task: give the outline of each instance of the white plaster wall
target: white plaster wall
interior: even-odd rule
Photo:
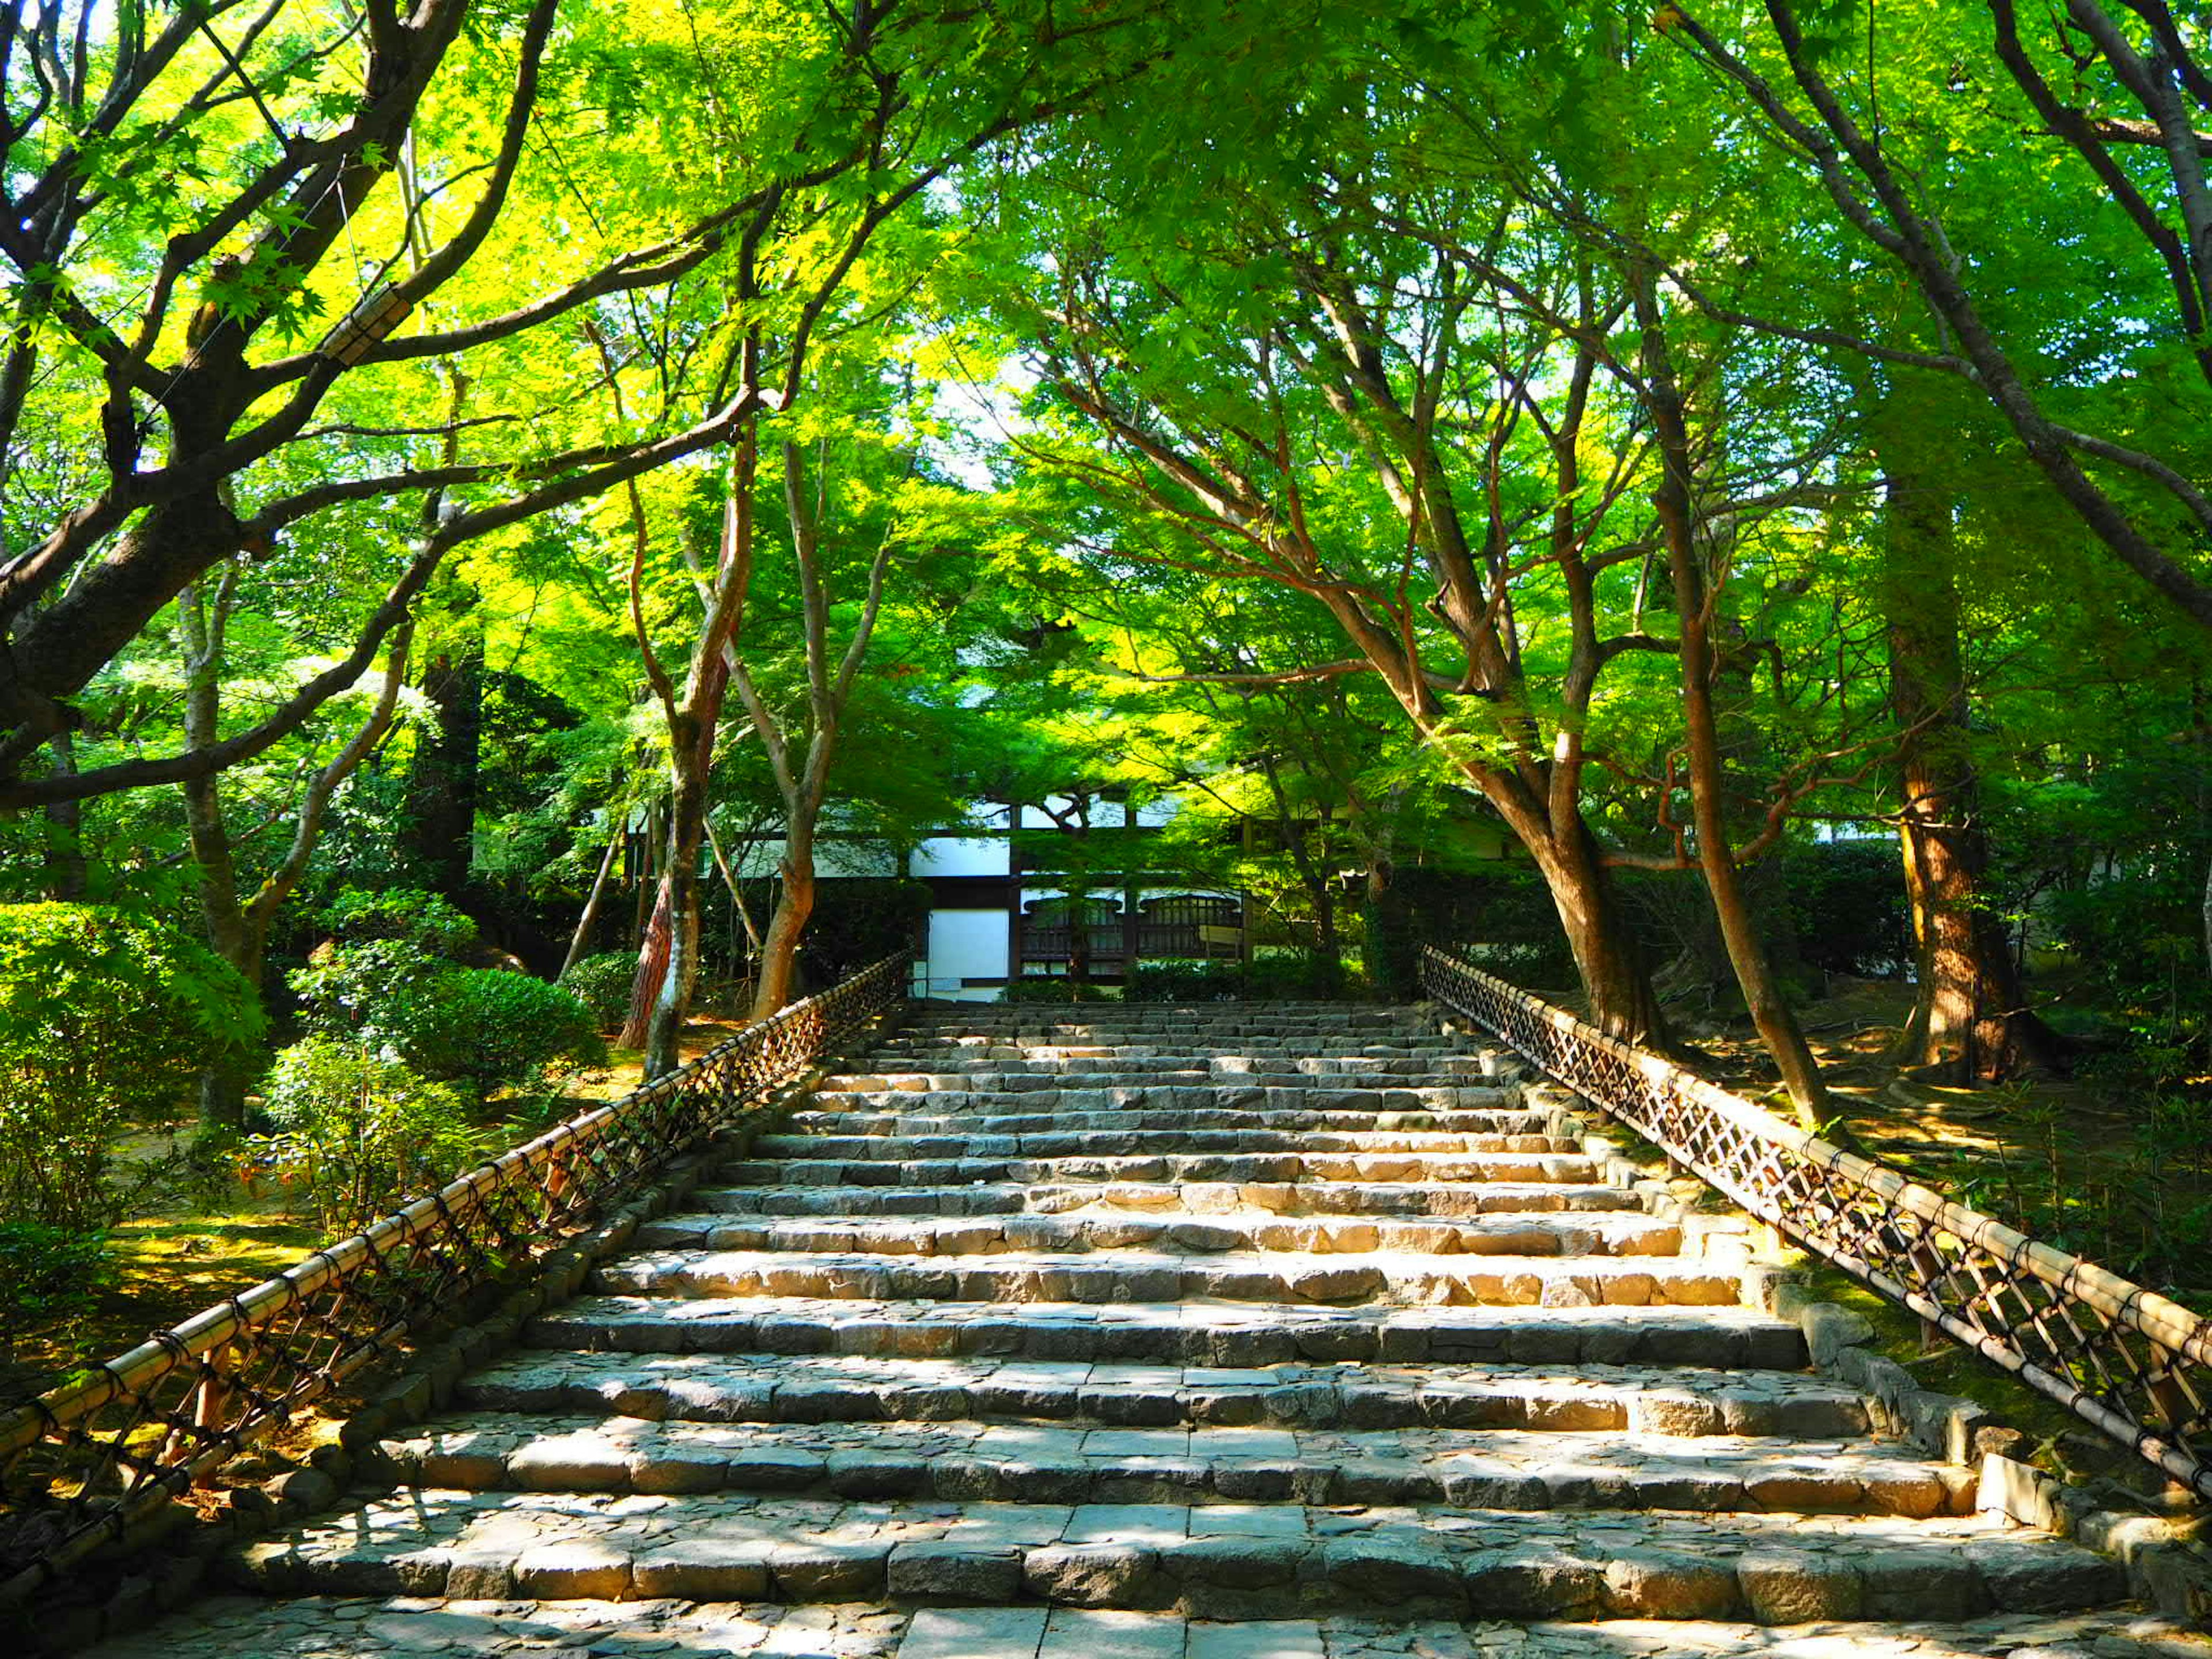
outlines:
[[[1006,915],[1003,909],[933,909],[929,920],[927,951],[928,995],[945,998],[961,994],[964,978],[1005,978],[1009,969],[1009,945]],[[995,989],[984,994],[994,999]]]

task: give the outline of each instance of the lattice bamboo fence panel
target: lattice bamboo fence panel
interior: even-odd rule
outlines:
[[[726,1041],[690,1062],[614,1103],[587,1110],[279,1274],[94,1367],[0,1419],[0,1465],[9,1507],[0,1510],[0,1604],[14,1602],[271,1430],[487,1285],[523,1271],[635,1190],[672,1158],[774,1101],[815,1064],[906,999],[908,957],[901,952]]]
[[[1613,1039],[1562,1010],[1431,947],[1424,951],[1421,981],[1429,994],[1492,1031],[1546,1073],[1622,1121],[1739,1205],[2065,1406],[2201,1495],[2212,1498],[2212,1321],[2101,1267],[2037,1241],[1791,1125],[1657,1055]]]

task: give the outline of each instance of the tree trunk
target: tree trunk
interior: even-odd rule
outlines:
[[[199,874],[197,893],[205,937],[214,952],[240,972],[258,995],[264,974],[262,943],[239,893],[234,851],[225,825],[217,781],[211,775],[182,784],[190,847]],[[186,649],[184,725],[187,742],[195,748],[211,744],[218,735],[224,636],[235,586],[235,573],[227,573],[210,603],[202,581],[189,584],[179,599]],[[198,1090],[198,1130],[203,1136],[224,1137],[243,1130],[246,1081],[240,1057],[227,1057],[202,1070]]]
[[[629,1011],[617,1040],[619,1046],[642,1049],[647,1042],[653,1013],[664,987],[673,946],[670,925],[672,895],[664,872],[658,883],[639,884],[640,907],[643,908],[648,891],[652,894],[651,908],[638,927],[637,966],[634,975]]]
[[[1613,891],[1600,849],[1581,812],[1577,793],[1557,771],[1546,778],[1534,762],[1506,769],[1472,755],[1462,744],[1437,744],[1448,763],[1488,800],[1530,855],[1545,880],[1576,963],[1590,1022],[1621,1042],[1664,1048],[1668,1039],[1649,971]],[[1376,667],[1425,737],[1433,743],[1445,714],[1399,637],[1381,629],[1346,595],[1330,592],[1321,596],[1347,635]]]
[[[630,500],[637,538],[629,586],[634,625],[668,723],[672,795],[659,887],[634,984],[630,1015],[621,1040],[642,1049],[645,1077],[659,1076],[679,1064],[680,1031],[696,981],[699,945],[698,872],[709,804],[708,787],[715,739],[731,674],[728,644],[750,578],[756,436],[749,427],[733,449],[715,576],[680,698],[653,653],[641,610],[640,581],[647,532],[643,506],[634,489]]]
[[[1960,599],[1952,572],[1953,531],[1949,496],[1893,465],[1886,488],[1885,512],[1888,544],[1882,596],[1888,631],[1891,703],[1900,728],[1900,847],[1917,948],[1917,996],[1896,1054],[1901,1065],[1943,1081],[2000,1081],[2030,1071],[2062,1069],[2062,1040],[2029,1010],[2016,963],[1987,893],[1988,842],[1980,822],[1978,782],[1969,744],[1967,699],[1960,643]]]
[[[1710,634],[1713,614],[1697,540],[1689,437],[1658,307],[1656,283],[1647,272],[1635,277],[1645,393],[1662,459],[1662,478],[1653,498],[1667,544],[1679,629],[1679,658],[1689,775],[1698,861],[1749,1013],[1802,1121],[1811,1127],[1827,1107],[1827,1093],[1806,1039],[1774,979],[1763,941],[1746,898],[1725,819],[1722,750],[1712,690],[1716,668]]]
[[[241,974],[258,999],[264,981],[266,943],[273,918],[297,886],[317,843],[330,801],[338,787],[352,775],[390,726],[404,672],[412,626],[404,623],[393,634],[382,691],[368,717],[332,759],[310,781],[295,806],[292,839],[283,856],[250,896],[240,896],[234,846],[227,832],[218,780],[210,775],[182,784],[191,848],[201,876],[198,894],[210,948]],[[227,623],[234,600],[237,574],[234,565],[222,577],[210,605],[200,581],[188,585],[179,601],[187,652],[184,722],[187,740],[195,747],[207,746],[217,738]],[[243,1051],[233,1051],[202,1073],[198,1089],[201,1134],[222,1139],[243,1128],[246,1086],[254,1062]]]
[[[2212,859],[2208,859],[2207,872],[2203,892],[2202,915],[2208,967],[2212,967]]]
[[[1537,860],[1575,961],[1592,1024],[1624,1042],[1664,1048],[1666,1042],[1665,1024],[1647,968],[1595,841],[1577,821],[1577,836],[1565,847],[1547,842]]]
[[[610,877],[615,857],[627,833],[627,811],[625,808],[610,837],[556,979],[566,975],[586,954],[593,927],[605,894],[610,884]]]
[[[1315,894],[1316,907],[1316,987],[1324,996],[1335,997],[1343,990],[1343,963],[1334,893],[1326,880],[1318,885]]]
[[[638,990],[648,993],[641,1037],[646,1077],[658,1076],[678,1065],[679,1031],[697,975],[699,927],[698,872],[703,845],[714,739],[726,678],[719,649],[699,676],[702,694],[690,700],[696,712],[684,714],[671,732],[671,765],[674,776],[665,855],[650,941],[665,951],[660,974],[648,980],[641,958]]]
[[[757,1020],[771,1017],[792,1001],[798,949],[815,906],[817,890],[810,830],[792,836],[787,842],[779,893],[762,945],[753,1016]]]
[[[477,793],[483,711],[482,642],[471,639],[455,653],[440,653],[424,672],[420,690],[438,711],[436,732],[419,733],[409,786],[409,808],[416,849],[428,872],[434,890],[457,901],[466,886],[471,859],[474,813]]]

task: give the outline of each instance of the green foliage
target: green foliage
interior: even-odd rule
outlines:
[[[483,1098],[503,1088],[532,1089],[541,1086],[554,1068],[584,1069],[605,1064],[607,1051],[592,1011],[576,994],[527,975],[495,969],[462,969],[442,975],[430,986],[422,1015],[416,1020],[401,1052],[427,1076],[465,1081]]]
[[[1456,952],[1478,966],[1523,986],[1555,988],[1573,983],[1575,967],[1547,890],[1539,876],[1525,866],[1499,863],[1472,873],[1423,868],[1401,869],[1382,899],[1366,905],[1368,969],[1379,993],[1396,1000],[1418,996],[1418,967],[1421,947],[1431,945]]]
[[[1164,958],[1137,963],[1127,974],[1123,988],[1124,1001],[1141,1003],[1181,1003],[1238,1000],[1245,994],[1245,982],[1242,963],[1192,959]]]
[[[1009,981],[1002,990],[1000,1001],[1020,1005],[1062,1005],[1104,1002],[1112,1000],[1104,988],[1085,981],[1079,981],[1062,975],[1028,975]]]
[[[1782,856],[1781,878],[1802,956],[1808,965],[1834,973],[1865,976],[1894,975],[1913,962],[1914,948],[1899,848],[1894,836],[1878,839],[1805,843],[1791,847]]]
[[[428,955],[457,960],[465,956],[477,942],[477,923],[441,895],[423,890],[399,888],[374,892],[346,886],[323,908],[322,920],[334,939],[349,945],[378,939],[403,942]]]
[[[816,987],[823,988],[913,943],[928,915],[932,896],[926,883],[904,879],[862,878],[837,880],[821,886],[803,946],[805,960]]]
[[[1139,963],[1128,975],[1122,991],[1125,1001],[1171,1003],[1244,1000],[1335,1000],[1364,994],[1364,978],[1340,962],[1332,974],[1329,964],[1302,951],[1267,950],[1255,952],[1249,968],[1242,963],[1170,958]]]
[[[434,1018],[430,1002],[435,985],[455,969],[410,941],[378,937],[352,945],[327,943],[317,948],[306,968],[293,971],[287,980],[301,1003],[303,1022],[312,1034],[349,1037],[373,1048],[389,1048],[403,1054],[416,1044],[419,1029]]]
[[[556,1065],[582,1068],[605,1063],[605,1050],[590,1007],[574,992],[514,971],[455,968],[403,939],[383,938],[350,945],[325,945],[289,981],[301,1000],[307,1028],[313,1036],[345,1040],[404,1061],[430,1079],[465,1082],[482,1098],[506,1087],[536,1087]]]
[[[557,983],[581,1000],[601,1030],[612,1029],[626,1018],[637,967],[636,955],[625,951],[610,951],[583,957],[562,973]]]
[[[2208,992],[2201,872],[2165,858],[2133,871],[2123,870],[2050,894],[2044,911],[2057,944],[2118,1009],[2130,1011],[2131,1023],[2142,1023],[2144,1036],[2171,1039],[2184,1021],[2201,1018]]]
[[[27,1220],[0,1220],[0,1321],[26,1323],[50,1319],[70,1309],[113,1279],[113,1266],[107,1255],[104,1232]]]
[[[1257,950],[1245,975],[1245,996],[1255,1000],[1283,999],[1332,1000],[1366,995],[1368,990],[1365,979],[1342,962],[1331,963],[1304,951],[1281,950]]]
[[[117,1200],[109,1181],[116,1141],[131,1118],[170,1115],[185,1104],[199,1067],[258,1038],[263,1019],[250,988],[237,971],[175,931],[109,907],[43,903],[0,907],[0,1220],[27,1220],[82,1233],[112,1221]]]
[[[279,1053],[267,1084],[267,1113],[276,1132],[248,1143],[270,1159],[281,1180],[298,1187],[319,1223],[331,1230],[362,1226],[448,1180],[482,1150],[462,1091],[448,1085],[426,1079],[403,1060],[374,1052],[356,1041],[317,1035]]]

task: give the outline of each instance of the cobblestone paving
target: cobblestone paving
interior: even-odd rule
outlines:
[[[1642,1654],[2212,1658],[2118,1607],[2124,1579],[2104,1558],[1973,1512],[1971,1480],[1872,1434],[1864,1401],[1808,1372],[1798,1331],[1753,1306],[1744,1243],[1656,1212],[1650,1193],[1612,1182],[1577,1122],[1523,1100],[1510,1059],[1437,1032],[1412,1012],[1259,1006],[1082,1011],[1087,1026],[1013,1008],[928,1012],[769,1135],[733,1151],[684,1212],[653,1224],[574,1300],[532,1321],[525,1346],[465,1380],[449,1413],[389,1441],[390,1489],[240,1553],[231,1574],[258,1598],[207,1605],[106,1658],[519,1652],[822,1654],[846,1659],[1588,1659]]]

